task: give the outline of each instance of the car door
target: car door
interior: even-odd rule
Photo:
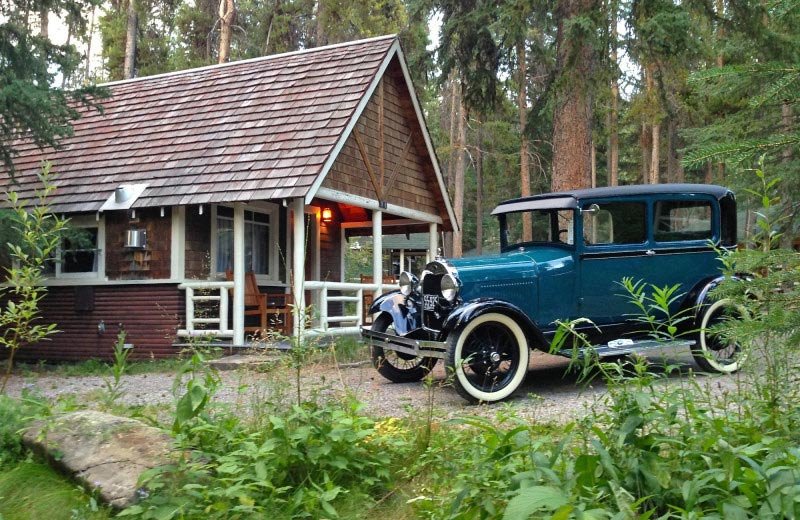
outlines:
[[[578,270],[579,274],[578,313],[580,317],[588,318],[598,325],[621,323],[632,318],[637,309],[627,299],[621,283],[623,277],[631,277],[635,280],[646,278],[651,271],[649,267],[653,255],[648,238],[648,224],[650,208],[645,198],[583,200],[581,207],[581,217],[579,221]]]

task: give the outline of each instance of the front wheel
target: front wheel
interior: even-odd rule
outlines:
[[[507,398],[521,385],[527,373],[530,353],[525,335],[520,326],[510,317],[496,313],[489,313],[478,317],[459,330],[451,333],[447,341],[448,345],[447,365],[454,377],[454,387],[459,394],[472,403],[497,401]]]
[[[698,365],[704,370],[711,372],[726,373],[732,373],[740,369],[745,359],[745,354],[737,341],[725,337],[713,329],[718,325],[728,320],[739,320],[744,318],[748,312],[743,307],[736,305],[729,299],[720,299],[703,307],[700,316],[696,343],[692,351],[693,356]]]
[[[371,344],[371,355],[373,364],[379,373],[388,380],[396,383],[415,382],[420,380],[424,377],[433,369],[437,362],[437,358],[425,357],[419,357],[391,350],[387,350]],[[373,322],[371,329],[377,332],[393,332],[393,317],[386,313],[381,313]]]

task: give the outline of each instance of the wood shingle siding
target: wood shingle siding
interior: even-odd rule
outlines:
[[[443,206],[432,165],[420,133],[412,107],[408,100],[409,93],[400,79],[399,65],[393,62],[383,79],[383,121],[384,173],[381,198],[390,203],[431,214],[437,214],[447,221],[447,215],[440,210]],[[331,169],[321,186],[376,200],[380,198],[372,182],[355,138],[351,134]],[[355,127],[366,149],[372,168],[380,183],[380,165],[381,123],[379,91],[375,91]]]

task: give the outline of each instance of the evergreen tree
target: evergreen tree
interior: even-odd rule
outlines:
[[[79,117],[78,108],[82,105],[99,107],[95,100],[103,93],[95,87],[83,87],[68,91],[55,87],[55,82],[62,77],[70,77],[81,65],[81,57],[73,45],[54,45],[47,36],[33,27],[33,16],[44,10],[69,18],[79,30],[84,30],[86,25],[81,13],[92,6],[93,0],[21,0],[12,3],[0,1],[0,157],[8,172],[14,173],[13,159],[16,155],[15,148],[18,138],[29,138],[40,148],[57,147],[60,139],[71,134],[70,122]]]

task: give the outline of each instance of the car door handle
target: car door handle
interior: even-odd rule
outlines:
[[[650,249],[651,250],[648,250],[644,253],[648,256],[652,256],[656,255],[656,252],[654,250]]]

